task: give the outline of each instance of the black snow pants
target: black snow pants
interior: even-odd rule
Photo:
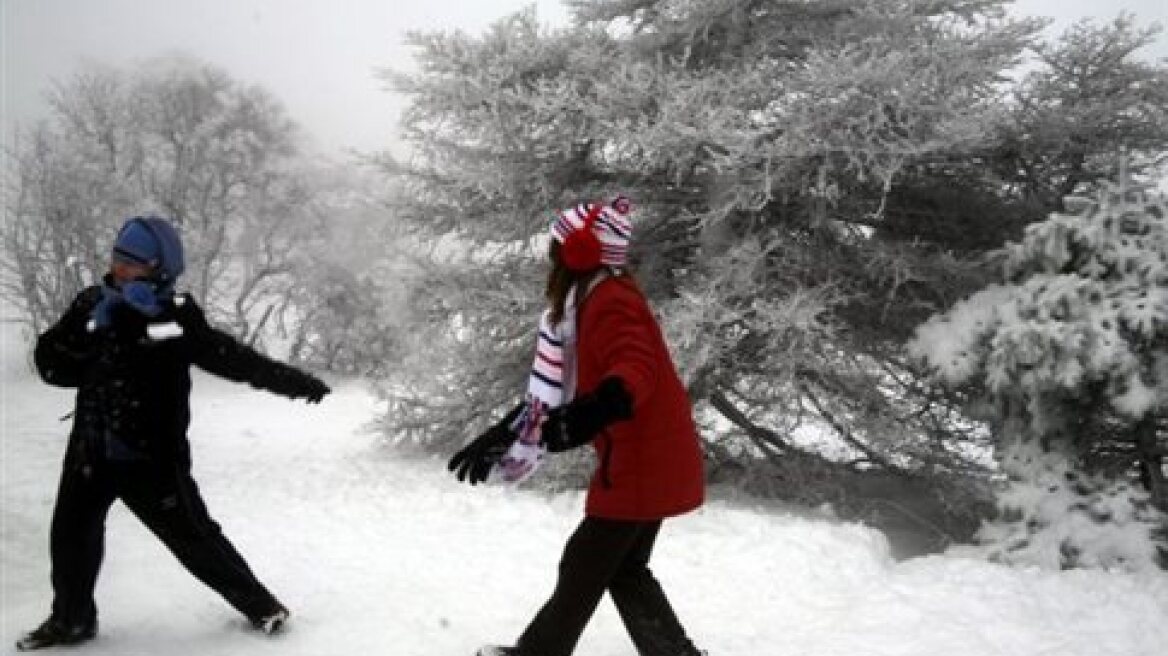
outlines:
[[[222,533],[218,524],[210,517],[188,466],[144,461],[79,463],[67,457],[62,474],[51,526],[51,576],[54,593],[52,613],[55,618],[74,626],[87,625],[96,621],[94,590],[104,552],[105,519],[113,502],[118,498],[164,543],[190,573],[217,592],[231,605],[249,618],[258,618],[272,611],[278,602],[256,578],[242,557]]]
[[[664,593],[647,565],[662,521],[622,521],[588,517],[584,519],[566,544],[559,567],[558,580],[552,595],[519,638],[517,645],[522,656],[567,656],[571,654],[605,591],[610,594],[618,612],[640,656],[696,656],[700,653],[688,638]]]

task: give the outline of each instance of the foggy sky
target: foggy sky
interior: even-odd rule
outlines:
[[[122,67],[160,55],[183,53],[222,67],[237,81],[262,85],[284,103],[292,119],[301,125],[320,151],[337,154],[347,149],[370,151],[391,147],[401,99],[388,92],[374,72],[383,68],[408,69],[411,54],[400,42],[405,30],[461,29],[476,34],[498,18],[534,3],[542,22],[562,25],[567,23],[567,11],[555,0],[342,0],[338,2],[295,0],[0,0],[0,110],[5,143],[16,130],[45,115],[44,93],[53,80],[66,80],[85,59]],[[1056,33],[1081,17],[1113,18],[1120,10],[1134,13],[1142,25],[1155,21],[1168,26],[1168,0],[1020,0],[1016,5],[1018,14],[1052,16]],[[1149,54],[1168,59],[1168,38],[1162,34]]]

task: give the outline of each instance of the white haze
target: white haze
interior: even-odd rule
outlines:
[[[337,156],[351,149],[373,151],[398,148],[394,129],[404,100],[387,90],[377,71],[386,68],[410,70],[412,53],[401,43],[406,30],[462,30],[476,34],[502,16],[534,4],[541,20],[551,25],[566,25],[569,12],[556,0],[426,0],[422,1],[350,0],[340,3],[270,0],[202,0],[195,2],[144,0],[102,0],[96,3],[73,0],[4,0],[0,5],[0,57],[3,61],[0,106],[4,141],[10,141],[17,126],[27,126],[47,113],[43,94],[53,80],[64,80],[86,59],[121,67],[161,55],[183,53],[219,66],[237,79],[265,87],[285,103],[292,118],[304,127],[311,144],[319,151]],[[1083,16],[1107,20],[1124,11],[1134,13],[1142,23],[1168,23],[1168,3],[1161,0],[1022,0],[1015,5],[1015,14],[1054,16],[1053,35]],[[1168,39],[1162,35],[1146,56],[1168,58]]]

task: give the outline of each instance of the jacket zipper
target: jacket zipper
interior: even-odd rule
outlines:
[[[604,438],[604,447],[602,453],[600,473],[601,475],[601,483],[604,488],[610,489],[612,486],[609,470],[613,446],[613,440],[606,429],[602,434]]]

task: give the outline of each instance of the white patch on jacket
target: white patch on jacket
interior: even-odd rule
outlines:
[[[151,324],[147,325],[147,334],[149,338],[155,341],[161,341],[175,338],[183,335],[183,329],[178,323],[174,322],[165,322],[167,323]]]

